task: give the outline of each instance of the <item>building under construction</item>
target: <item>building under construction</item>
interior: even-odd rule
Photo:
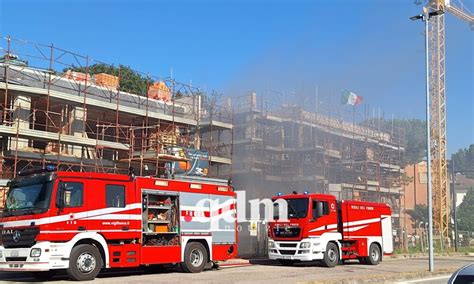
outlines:
[[[395,228],[399,228],[401,177],[404,171],[401,167],[403,132],[392,127],[388,129],[367,118],[364,124],[351,122],[334,116],[309,111],[299,106],[289,104],[270,107],[254,94],[232,100],[221,100],[217,95],[205,95],[198,88],[177,82],[172,78],[159,78],[145,75],[148,83],[142,93],[133,93],[123,87],[122,82],[128,80],[119,73],[115,76],[88,72],[91,67],[101,62],[49,45],[44,45],[7,38],[1,38],[2,55],[0,63],[0,178],[11,179],[21,170],[53,164],[66,171],[84,171],[126,173],[133,167],[137,175],[164,176],[176,173],[188,174],[190,170],[206,176],[225,178],[232,176],[237,190],[246,190],[248,198],[267,198],[279,192],[304,191],[331,193],[342,199],[356,199],[389,203],[392,207]],[[205,161],[205,167],[195,166],[191,160]],[[73,70],[78,66],[82,67],[83,73]]]
[[[122,82],[127,79],[121,78],[120,69],[117,77],[107,74],[90,74],[89,68],[101,62],[52,46],[17,40],[9,38],[1,38],[0,85],[0,163],[0,177],[7,179],[15,177],[19,171],[36,166],[55,165],[62,170],[125,173],[132,167],[138,175],[163,176],[180,170],[184,173],[191,170],[205,171],[199,174],[214,177],[226,177],[230,176],[232,128],[232,111],[229,105],[222,104],[214,97],[204,95],[200,90],[189,85],[180,83],[171,78],[160,78],[144,75],[149,83],[143,93],[133,93],[122,88]],[[193,168],[190,155],[206,161],[207,168]],[[79,66],[83,68],[84,73],[70,71]]]
[[[249,198],[269,197],[279,192],[288,193],[294,191],[302,192],[307,191],[333,194],[340,199],[350,199],[389,203],[392,209],[394,220],[394,229],[399,229],[400,199],[403,190],[402,177],[404,170],[401,166],[404,149],[403,144],[404,138],[402,129],[396,129],[393,125],[385,127],[375,119],[369,119],[368,115],[359,123],[349,122],[337,117],[308,111],[302,107],[290,104],[271,106],[253,93],[236,101],[234,105],[233,177],[235,185],[240,189],[245,189]]]

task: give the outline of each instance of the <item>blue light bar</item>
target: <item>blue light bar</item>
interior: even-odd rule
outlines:
[[[53,172],[57,171],[57,168],[53,165],[48,165],[43,168],[38,168],[36,167],[19,171],[18,174],[20,176],[26,176],[31,175],[44,173],[49,172]]]
[[[53,165],[47,165],[45,168],[45,170],[49,172],[53,172],[57,171],[57,168]]]

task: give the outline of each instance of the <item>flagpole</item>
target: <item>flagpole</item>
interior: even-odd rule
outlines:
[[[329,129],[331,129],[331,88],[329,91]]]
[[[352,162],[353,180],[352,198],[354,198],[355,186],[356,180],[355,161],[355,111],[356,103],[354,103],[353,108],[353,131],[352,150],[352,156],[351,158]]]
[[[356,104],[354,104],[353,107],[353,132],[355,129],[355,108]]]
[[[318,110],[318,85],[316,85],[316,107],[315,112],[317,116]]]

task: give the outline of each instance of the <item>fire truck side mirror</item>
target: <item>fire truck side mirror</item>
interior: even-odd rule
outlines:
[[[135,170],[133,167],[129,167],[129,173],[128,173],[130,177],[130,181],[133,181],[135,178],[136,177]]]
[[[313,218],[315,219],[320,217],[324,215],[324,211],[323,202],[319,201],[313,201]]]
[[[59,209],[63,209],[65,207],[64,200],[65,184],[61,182],[57,192],[58,197],[56,203],[56,207]]]

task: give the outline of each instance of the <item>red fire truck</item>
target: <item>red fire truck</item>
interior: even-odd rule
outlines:
[[[0,247],[0,271],[31,271],[35,277],[44,279],[53,276],[59,269],[66,269],[72,280],[93,280],[102,268],[116,268],[145,266],[150,267],[157,264],[180,264],[185,272],[201,272],[207,264],[235,257],[237,250],[236,210],[235,193],[226,181],[206,178],[187,178],[165,179],[113,174],[62,172],[48,172],[17,178],[10,182],[4,211],[0,221],[1,240]]]
[[[391,218],[391,211],[389,205],[376,203],[355,201],[337,201],[333,195],[317,194],[296,194],[273,197],[275,207],[275,221],[270,223],[268,248],[269,252],[269,258],[277,260],[284,265],[291,265],[298,261],[309,261],[320,260],[326,267],[334,267],[341,261],[352,259],[357,259],[364,263],[375,265],[382,261],[382,255],[392,253],[393,248]],[[284,216],[279,216],[281,206],[279,200],[280,198],[286,201],[288,218],[283,221]]]

